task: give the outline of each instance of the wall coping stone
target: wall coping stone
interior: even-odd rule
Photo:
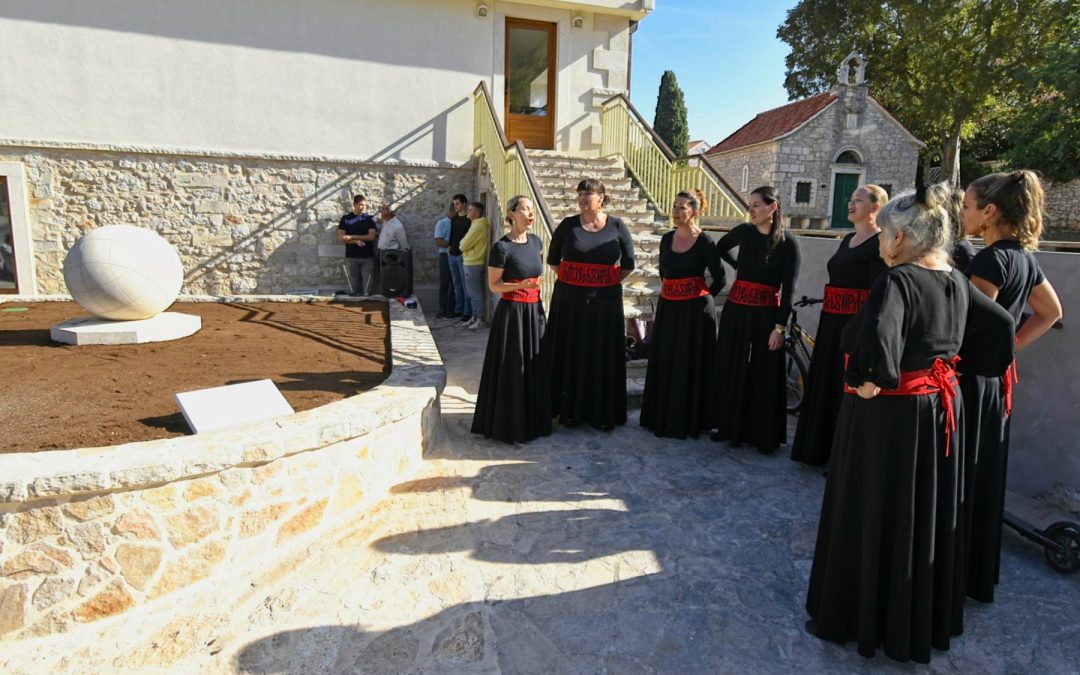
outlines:
[[[9,138],[0,137],[0,147],[42,149],[53,149],[75,151],[95,151],[130,154],[165,155],[205,158],[327,163],[328,164],[352,164],[369,166],[380,169],[404,167],[454,169],[466,171],[472,170],[467,163],[463,165],[433,161],[408,161],[391,158],[377,160],[346,156],[289,154],[285,153],[229,151],[165,146],[148,146],[83,142],[73,142]]]
[[[99,447],[0,454],[0,510],[5,511],[15,504],[60,496],[149,487],[184,478],[219,472],[236,466],[261,464],[359,436],[416,414],[444,390],[447,373],[419,306],[411,309],[393,301],[389,302],[391,350],[391,375],[370,391],[284,418],[256,423],[217,432]],[[260,295],[256,296],[182,296],[180,300],[204,302],[329,302],[329,297]],[[70,296],[4,296],[0,303],[70,300]]]

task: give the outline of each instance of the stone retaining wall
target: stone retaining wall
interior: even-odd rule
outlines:
[[[1046,219],[1044,223],[1045,227],[1057,229],[1080,230],[1080,178],[1069,182],[1059,183],[1046,182]]]
[[[99,448],[0,455],[0,639],[17,639],[66,632],[81,624],[132,611],[157,611],[199,585],[225,583],[231,578],[272,568],[349,519],[360,518],[420,458],[439,427],[438,397],[445,384],[445,369],[420,311],[391,303],[392,375],[372,391],[282,419],[222,432]]]
[[[452,195],[461,192],[471,196],[472,178],[470,167],[440,167],[385,163],[366,163],[335,159],[186,153],[182,151],[97,147],[17,147],[0,144],[0,161],[18,162],[25,166],[36,289],[21,289],[24,294],[66,293],[62,275],[63,257],[78,238],[89,229],[109,224],[130,224],[153,229],[177,248],[186,270],[184,292],[194,294],[280,294],[302,289],[347,287],[341,268],[345,249],[337,240],[337,221],[350,209],[353,194],[365,194],[374,209],[381,203],[392,203],[405,226],[414,255],[414,278],[421,283],[439,279],[432,232],[435,221],[445,215]]]

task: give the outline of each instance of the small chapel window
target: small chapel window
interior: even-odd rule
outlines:
[[[893,194],[893,188],[892,184],[886,183],[882,183],[878,185],[885,191],[887,195],[891,198]]]
[[[741,190],[744,192],[748,191],[749,187],[749,169],[748,165],[744,165],[742,169],[741,182]]]
[[[795,203],[800,204],[809,204],[811,196],[811,183],[801,181],[796,183]]]
[[[854,151],[849,150],[841,153],[836,159],[836,163],[847,164],[861,164],[862,162],[861,157]]]

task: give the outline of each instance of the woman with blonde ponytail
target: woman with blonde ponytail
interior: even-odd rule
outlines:
[[[844,352],[839,342],[843,329],[864,303],[875,280],[886,268],[878,252],[879,227],[876,222],[877,213],[889,199],[886,190],[876,185],[869,184],[859,187],[848,202],[848,218],[856,230],[842,240],[836,252],[827,262],[828,282],[824,289],[824,299],[806,384],[806,393],[801,409],[791,452],[791,459],[813,466],[820,466],[828,463],[837,416],[843,394]]]
[[[662,281],[661,298],[657,307],[640,420],[642,426],[652,430],[656,436],[679,438],[695,437],[703,430],[709,428],[708,419],[712,389],[710,376],[715,337],[715,318],[710,315],[712,304],[709,300],[723,289],[725,282],[723,265],[715,254],[715,248],[698,224],[698,214],[706,208],[705,196],[699,191],[677,193],[672,207],[671,219],[676,229],[663,235],[660,243],[659,270]],[[707,269],[711,278],[707,283],[705,275]]]
[[[947,201],[951,186],[940,184],[892,199],[879,211],[879,252],[889,268],[877,278],[866,301],[844,328],[841,341],[846,357],[845,390],[836,425],[807,598],[808,631],[821,639],[838,642],[856,641],[860,655],[872,656],[880,645],[887,656],[900,661],[929,662],[932,649],[948,650],[951,636],[962,632],[964,599],[962,503],[963,437],[963,402],[957,390],[955,367],[963,345],[966,365],[987,376],[1003,374],[1013,357],[1013,325],[1009,314],[982,295],[949,262],[952,237]]]
[[[1032,252],[1037,248],[1042,226],[1044,195],[1040,180],[1033,172],[1024,170],[987,175],[972,182],[965,193],[962,218],[966,235],[980,235],[986,245],[972,260],[966,271],[973,285],[1009,312],[1016,323],[1016,350],[1020,351],[1034,342],[1062,316],[1061,304],[1053,287],[1045,278]],[[966,518],[970,536],[968,559],[968,595],[981,602],[992,602],[998,577],[1013,385],[1017,374],[1015,361],[1004,378],[989,378],[968,372],[962,360],[960,382],[965,404],[968,465],[966,471]],[[1024,307],[1030,307],[1034,314],[1019,328]]]

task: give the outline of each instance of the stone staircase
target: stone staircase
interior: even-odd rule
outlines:
[[[573,156],[567,153],[543,150],[528,150],[528,157],[546,201],[551,210],[556,226],[563,218],[578,214],[576,186],[583,178],[596,178],[602,180],[611,202],[604,212],[622,219],[630,229],[634,238],[636,269],[624,282],[624,312],[626,317],[651,317],[659,296],[658,252],[661,236],[668,226],[666,221],[658,221],[655,212],[632,185],[622,161],[618,158],[608,159]]]

